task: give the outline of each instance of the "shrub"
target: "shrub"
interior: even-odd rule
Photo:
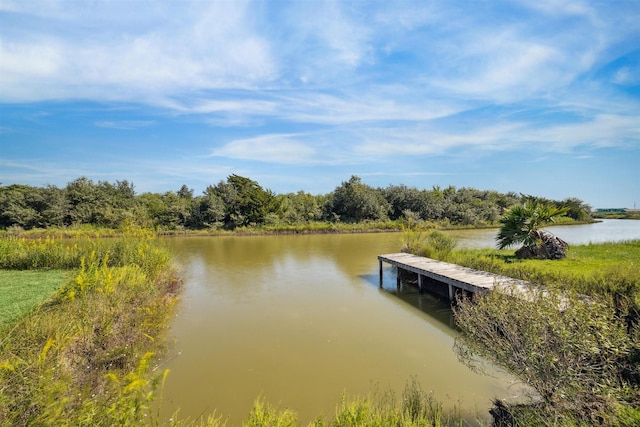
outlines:
[[[535,290],[524,296],[511,289],[476,296],[472,299],[459,298],[454,313],[462,334],[457,340],[456,347],[459,357],[470,366],[481,369],[483,359],[496,363],[536,390],[543,404],[540,410],[552,419],[579,420],[599,423],[615,417],[620,407],[631,404],[636,407],[640,402],[640,390],[626,375],[634,369],[633,355],[638,349],[638,344],[628,333],[624,320],[618,317],[612,303],[606,298],[584,298],[575,293]]]

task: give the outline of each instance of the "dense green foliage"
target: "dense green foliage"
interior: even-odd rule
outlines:
[[[554,425],[569,421],[584,425],[602,424],[635,425],[640,419],[640,390],[638,382],[640,371],[637,357],[640,350],[638,325],[629,330],[624,319],[617,315],[614,304],[604,297],[582,298],[576,293],[534,290],[525,297],[520,292],[506,290],[478,296],[472,300],[460,299],[455,309],[456,322],[463,332],[457,342],[458,353],[470,366],[477,366],[485,359],[499,365],[535,389],[542,403],[536,408],[541,415],[539,425]],[[633,422],[623,422],[621,416],[624,409],[625,416],[632,416]]]
[[[251,179],[231,174],[226,180],[207,187],[201,195],[197,195],[185,185],[176,191],[136,194],[132,183],[125,180],[112,183],[101,181],[96,183],[84,177],[72,181],[63,188],[53,186],[37,187],[22,185],[0,186],[0,230],[15,227],[25,229],[90,225],[116,229],[127,223],[166,230],[203,229],[230,230],[240,227],[262,227],[283,228],[317,223],[342,224],[395,221],[399,224],[411,221],[466,226],[496,225],[506,208],[529,201],[539,201],[561,208],[566,208],[571,219],[590,221],[590,207],[578,199],[571,198],[561,201],[553,201],[532,196],[476,190],[472,188],[434,187],[430,190],[421,190],[400,185],[393,185],[386,188],[375,188],[363,183],[359,177],[353,176],[326,195],[312,195],[303,191],[285,194],[275,194]]]

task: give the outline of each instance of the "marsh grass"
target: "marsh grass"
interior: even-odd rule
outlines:
[[[405,427],[419,427],[461,426],[465,423],[455,407],[451,413],[447,413],[443,410],[442,405],[432,394],[424,391],[416,380],[412,379],[407,383],[399,401],[391,390],[381,393],[376,392],[365,397],[349,398],[343,395],[342,404],[337,410],[335,418],[328,425],[334,427],[352,427],[361,426],[384,427],[390,426]]]
[[[0,426],[42,425],[142,425],[149,416],[148,409],[156,390],[167,374],[153,370],[157,352],[162,351],[163,333],[175,302],[178,283],[173,273],[168,252],[158,246],[150,234],[139,230],[117,239],[86,240],[73,245],[58,239],[42,239],[23,241],[10,238],[1,240],[3,268],[76,268],[75,273],[52,297],[6,328],[0,341]]]

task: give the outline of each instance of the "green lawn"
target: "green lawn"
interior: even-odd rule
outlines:
[[[486,264],[487,271],[498,269],[500,273],[525,269],[539,270],[553,275],[590,275],[611,268],[623,266],[637,267],[640,262],[640,239],[626,242],[593,244],[570,246],[567,252],[567,258],[560,260],[532,260],[516,259],[514,255],[515,249],[498,250],[494,249],[465,249],[454,251],[449,261],[474,268],[483,269],[473,264]]]
[[[479,250],[465,249],[452,252],[447,261],[479,270],[491,272],[528,281],[540,285],[574,291],[588,295],[608,295],[619,303],[623,303],[622,310],[628,305],[635,313],[640,315],[640,240],[618,243],[606,243],[570,246],[565,259],[559,260],[529,260],[515,259],[514,250],[483,249]]]
[[[32,270],[0,270],[0,329],[15,321],[26,313],[37,304],[51,296],[63,284],[71,272],[60,270],[48,270],[44,271]]]

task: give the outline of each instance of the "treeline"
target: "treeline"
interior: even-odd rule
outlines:
[[[209,186],[199,195],[185,185],[175,192],[136,194],[133,183],[126,181],[98,182],[82,177],[70,182],[63,188],[50,185],[43,187],[13,184],[0,187],[0,228],[19,227],[24,229],[74,226],[86,224],[109,228],[117,228],[126,223],[168,230],[213,228],[231,230],[240,227],[290,225],[302,225],[315,222],[354,223],[373,221],[425,221],[446,225],[478,226],[495,225],[506,209],[516,204],[534,200],[569,209],[568,216],[579,221],[591,220],[591,207],[575,197],[557,201],[527,195],[456,187],[420,189],[399,185],[392,185],[385,188],[374,188],[362,182],[361,178],[353,176],[326,195],[313,195],[303,191],[285,194],[276,194],[248,178],[231,174],[226,180]]]

